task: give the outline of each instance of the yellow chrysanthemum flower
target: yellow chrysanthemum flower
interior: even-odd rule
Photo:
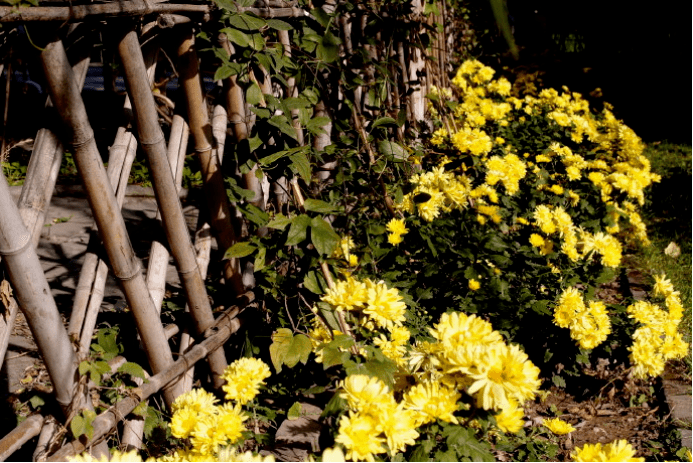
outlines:
[[[586,444],[582,447],[577,447],[571,454],[571,458],[576,462],[607,462],[611,461],[626,462],[644,462],[645,458],[635,457],[635,451],[627,441],[623,440],[618,440],[603,446],[599,443],[595,444]]]
[[[374,455],[386,452],[384,445],[385,439],[380,436],[379,425],[370,417],[357,412],[349,412],[348,416],[344,414],[340,420],[338,434],[334,442],[343,445],[346,450],[346,457],[348,460],[361,461],[374,461]]]
[[[558,418],[554,418],[550,419],[545,419],[542,424],[553,433],[557,435],[562,435],[570,433],[576,430],[574,427],[568,423]]]
[[[363,313],[367,315],[375,322],[378,327],[385,328],[390,328],[393,326],[401,326],[405,319],[406,305],[400,296],[397,288],[388,288],[384,282],[375,283],[366,279],[367,295],[366,304]]]
[[[417,421],[419,425],[435,421],[437,419],[457,424],[458,420],[454,417],[453,413],[459,408],[457,403],[461,396],[456,390],[437,383],[425,382],[413,386],[403,394],[403,398],[404,408],[417,412]]]
[[[226,369],[223,376],[226,382],[222,387],[226,399],[235,401],[241,405],[253,400],[259,391],[259,387],[264,384],[264,380],[271,375],[270,369],[265,363],[258,359],[252,358],[241,358],[230,364]]]

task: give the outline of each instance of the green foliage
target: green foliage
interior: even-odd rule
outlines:
[[[90,440],[93,435],[94,429],[92,424],[97,414],[92,410],[85,409],[75,416],[70,423],[70,429],[74,437],[77,438],[84,436]]]

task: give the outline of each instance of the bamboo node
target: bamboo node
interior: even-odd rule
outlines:
[[[0,256],[10,256],[14,255],[19,254],[26,250],[28,246],[32,244],[31,235],[28,231],[25,231],[17,241],[18,245],[14,248],[10,248],[6,249],[0,248]]]

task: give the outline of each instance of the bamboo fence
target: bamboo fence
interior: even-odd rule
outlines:
[[[0,256],[8,280],[0,283],[0,303],[6,314],[0,318],[0,366],[4,357],[18,309],[24,313],[49,374],[62,417],[33,415],[0,440],[0,462],[35,436],[40,435],[34,459],[58,461],[88,449],[96,455],[106,455],[105,438],[116,430],[119,421],[127,420],[121,440],[130,448],[140,447],[144,421],[128,414],[141,402],[160,391],[169,407],[178,395],[192,387],[194,364],[203,358],[208,363],[212,386],[220,388],[227,363],[223,346],[244,320],[240,315],[254,306],[252,262],[229,259],[223,261],[223,279],[237,301],[215,318],[204,282],[209,266],[213,235],[222,251],[248,235],[241,215],[227,197],[221,167],[225,146],[247,141],[255,120],[236,75],[220,81],[221,95],[210,117],[196,49],[194,27],[217,13],[212,3],[168,3],[158,0],[130,0],[82,5],[0,7],[0,23],[68,25],[67,50],[59,31],[42,50],[40,56],[50,97],[47,106],[52,107],[60,123],[57,129],[38,130],[18,205],[12,202],[5,176],[0,177]],[[425,119],[425,95],[431,84],[447,86],[447,34],[434,37],[430,61],[421,49],[378,31],[375,43],[368,40],[368,17],[359,9],[340,15],[340,59],[346,61],[362,50],[374,61],[387,59],[390,76],[381,102],[370,91],[377,83],[373,64],[357,71],[364,84],[353,90],[352,121],[373,164],[375,156],[364,127],[366,117],[396,116],[405,109],[410,128]],[[109,273],[115,277],[133,314],[150,370],[149,380],[93,421],[94,436],[65,442],[65,427],[79,411],[92,408],[88,383],[79,380],[78,363],[88,355]],[[65,146],[72,150],[95,222],[77,284],[67,329],[63,324],[35,251],[55,185]],[[122,120],[108,154],[108,170],[104,167],[81,93],[88,67],[91,40],[73,40],[89,36],[107,19],[113,23],[113,53],[119,55],[127,91]],[[132,246],[121,211],[129,173],[139,147],[147,159],[166,243],[152,241],[146,277]],[[237,182],[255,193],[254,206],[284,211],[291,203],[303,211],[304,195],[317,192],[331,177],[337,163],[325,155],[311,182],[300,182],[298,178],[259,179],[254,170],[242,176],[236,167]],[[200,165],[205,199],[194,236],[188,231],[179,196],[184,159],[189,152],[188,137]],[[165,292],[168,260],[173,257],[187,304],[191,326],[163,326],[160,315]],[[265,0],[237,10],[266,18],[311,18],[310,11],[282,0]],[[176,70],[184,113],[168,98],[153,91],[157,61],[165,59]],[[250,77],[267,96],[296,97],[300,91],[294,78],[282,79],[274,86],[272,73],[260,66]],[[332,88],[314,106],[314,116],[328,117],[345,104],[341,88]],[[423,1],[413,0],[410,18],[416,35],[424,31],[423,21],[444,23],[444,5],[439,16],[423,18]],[[327,121],[312,139],[312,148],[321,153],[331,142],[333,124]],[[292,31],[278,31],[276,38],[287,58],[292,57]],[[297,109],[286,115],[296,131],[299,147],[306,144]],[[177,57],[159,53],[164,32],[175,40]],[[217,38],[230,61],[237,53],[224,33]],[[168,339],[179,334],[179,351],[174,358]],[[392,214],[392,205],[381,179],[386,208]],[[321,7],[330,14],[338,5],[328,1]],[[326,264],[321,266],[328,284],[334,284]],[[170,127],[168,141],[162,129],[162,118]],[[111,364],[113,371],[126,360],[118,357]],[[402,140],[404,127],[392,133]],[[138,38],[137,20],[144,24]]]

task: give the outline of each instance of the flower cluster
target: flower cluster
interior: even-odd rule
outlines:
[[[606,340],[611,331],[611,323],[604,304],[599,301],[591,301],[585,306],[583,298],[576,288],[570,287],[563,291],[554,310],[554,322],[558,327],[570,329],[571,338],[577,341],[583,349],[593,349]]]
[[[397,245],[403,241],[402,236],[408,233],[408,230],[405,225],[404,220],[395,218],[394,218],[387,224],[386,228],[389,233],[388,236],[388,242],[393,245]]]
[[[343,236],[340,240],[338,245],[333,252],[331,257],[334,258],[344,260],[346,264],[352,267],[356,266],[358,263],[358,257],[351,252],[355,248],[355,244],[350,236]]]
[[[238,443],[246,429],[244,423],[247,418],[240,406],[254,399],[265,379],[270,376],[269,367],[262,361],[252,358],[242,358],[231,363],[224,372],[226,383],[222,388],[226,394],[226,399],[234,401],[220,404],[214,395],[201,389],[194,389],[178,397],[172,406],[171,433],[174,437],[190,440],[190,448],[179,451],[171,457],[173,461],[188,461],[192,458],[214,461],[234,461],[221,459],[226,458],[240,458],[233,446]]]
[[[635,457],[635,451],[627,441],[623,440],[618,440],[611,443],[603,445],[599,443],[595,444],[586,444],[582,447],[577,447],[571,454],[571,458],[576,462],[607,462],[611,461],[626,462],[644,462],[645,458]]]
[[[244,422],[248,419],[241,406],[254,399],[265,379],[270,376],[269,367],[262,361],[252,358],[242,358],[231,363],[224,372],[226,399],[234,401],[221,404],[214,395],[202,389],[193,389],[177,397],[171,407],[173,413],[170,424],[171,434],[178,439],[187,439],[190,447],[177,449],[171,454],[153,461],[176,462],[199,461],[258,462],[274,462],[273,455],[262,456],[249,451],[241,452],[236,448],[246,430]],[[110,461],[143,461],[137,451],[122,453],[113,449]],[[71,461],[96,461],[87,452]]]
[[[682,318],[683,310],[678,291],[674,291],[673,284],[663,275],[655,277],[654,294],[664,299],[667,311],[658,306],[645,301],[639,301],[627,307],[628,316],[641,324],[633,334],[633,343],[630,349],[630,359],[634,366],[634,374],[638,377],[644,378],[662,374],[666,362],[671,359],[681,358],[686,355],[689,347],[678,330],[678,326]]]
[[[330,304],[338,311],[351,311],[360,315],[359,324],[371,329],[375,325],[381,328],[391,328],[395,326],[401,326],[405,319],[406,305],[395,288],[388,288],[384,282],[374,282],[369,279],[359,281],[348,275],[345,280],[337,282],[334,288],[329,288],[321,300]]]
[[[502,431],[515,432],[522,427],[522,415],[521,406],[525,401],[534,397],[540,386],[539,369],[530,362],[527,356],[518,346],[506,344],[499,332],[495,331],[490,324],[474,315],[467,315],[460,312],[444,313],[437,324],[429,330],[436,342],[419,342],[413,348],[410,357],[410,366],[412,373],[420,384],[439,384],[453,391],[465,392],[473,397],[478,407],[498,412],[497,422]]]
[[[465,176],[446,171],[444,163],[429,172],[414,175],[408,181],[414,185],[414,189],[404,197],[402,203],[398,204],[398,209],[411,214],[416,213],[429,223],[441,214],[449,212],[454,209],[463,209],[471,192],[469,179]]]

